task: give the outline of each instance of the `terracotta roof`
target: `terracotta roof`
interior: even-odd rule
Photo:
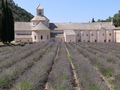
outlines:
[[[42,23],[40,23],[31,30],[39,30],[37,31],[42,30],[51,30]]]
[[[25,30],[23,31],[27,30],[31,30],[31,22],[15,22],[15,31],[18,30],[16,31],[21,30]]]
[[[36,16],[32,19],[30,20],[33,21],[39,21],[44,20],[45,21],[49,21],[49,19],[47,17],[43,16]]]
[[[115,26],[110,24],[112,23],[110,22],[104,22],[100,23],[96,22],[98,23],[50,23],[50,29],[55,30],[61,30],[61,29],[65,30],[69,29],[70,30],[79,30],[82,29],[80,30],[85,29],[115,29]]]

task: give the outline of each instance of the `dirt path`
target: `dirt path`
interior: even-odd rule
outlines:
[[[111,85],[101,73],[99,73],[101,78],[102,78],[107,85],[109,89],[109,90],[113,90]]]

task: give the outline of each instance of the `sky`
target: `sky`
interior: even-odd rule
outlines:
[[[92,18],[96,19],[94,20],[102,19],[102,20],[106,19],[110,16],[113,17],[114,15],[114,14],[118,13],[118,12],[120,9],[120,0],[14,0],[15,3],[22,8],[29,12],[35,16],[36,16],[36,8],[40,3],[44,8],[44,14],[50,21],[51,22],[84,22],[82,23],[92,21]]]

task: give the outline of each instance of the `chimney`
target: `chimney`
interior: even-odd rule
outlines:
[[[113,19],[111,19],[111,25],[113,25]]]
[[[102,29],[102,23],[100,21],[99,29]]]
[[[120,14],[120,10],[119,9],[118,14]]]

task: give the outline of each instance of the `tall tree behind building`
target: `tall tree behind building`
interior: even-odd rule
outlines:
[[[104,20],[98,19],[97,23],[98,22],[111,22],[112,18],[113,20],[113,22],[116,27],[120,27],[120,11],[119,9],[118,13],[114,14],[114,16],[112,17],[109,16],[108,18]]]
[[[92,22],[95,22],[94,18],[92,18]]]

